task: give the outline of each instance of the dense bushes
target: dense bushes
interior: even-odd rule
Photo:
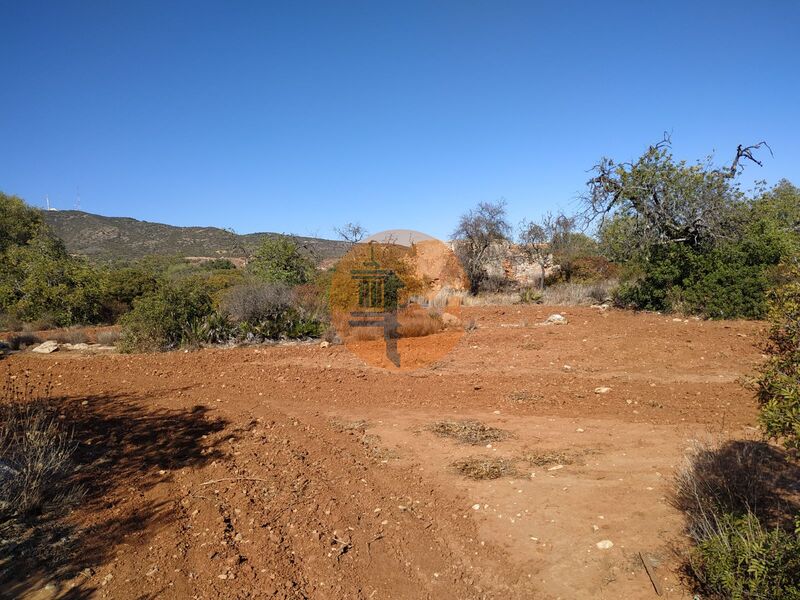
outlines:
[[[620,305],[639,309],[694,314],[715,318],[763,318],[767,311],[767,292],[776,282],[777,267],[781,261],[796,254],[800,248],[800,237],[788,212],[777,207],[770,194],[775,194],[774,190],[752,204],[740,207],[731,225],[732,231],[729,237],[700,244],[674,243],[656,244],[630,257],[627,281],[619,289],[616,299]],[[783,201],[792,189],[800,206],[800,191],[783,182],[780,196]],[[606,248],[618,247],[621,243],[613,237],[606,242]],[[616,235],[625,228],[614,225],[609,228]]]
[[[185,281],[178,284],[164,284],[153,292],[134,300],[132,310],[121,318],[123,334],[120,343],[120,348],[124,351],[160,351],[179,347],[191,334],[191,326],[212,314],[213,310],[212,300],[207,290],[193,281]]]
[[[797,496],[797,482],[800,478],[800,466],[791,451],[800,449],[800,271],[796,268],[790,271],[789,280],[770,293],[770,317],[772,322],[768,349],[772,356],[762,367],[757,389],[761,408],[760,421],[766,436],[783,441],[789,452],[763,442],[729,442],[719,448],[701,448],[692,455],[678,476],[675,505],[687,514],[688,532],[697,544],[688,562],[689,571],[700,591],[714,598],[800,600],[800,503]]]
[[[123,333],[120,348],[126,352],[168,350],[183,346],[197,346],[204,343],[258,342],[270,339],[293,339],[320,335],[324,329],[323,316],[306,306],[295,289],[281,284],[248,283],[231,287],[223,292],[219,301],[215,303],[211,290],[204,280],[192,279],[160,286],[157,290],[135,300],[133,310],[121,319]]]
[[[766,529],[751,512],[742,517],[723,514],[717,524],[716,534],[702,540],[698,544],[692,563],[693,572],[698,574],[702,588],[708,595],[724,599],[743,600],[747,599],[800,600],[800,520],[795,533],[778,528]]]
[[[758,599],[762,598],[796,600],[800,597],[800,507],[794,494],[794,487],[800,471],[796,463],[784,452],[763,442],[731,441],[716,447],[697,446],[678,474],[673,504],[687,515],[687,533],[696,544],[687,558],[686,567],[697,589],[703,596],[724,599]]]
[[[761,376],[758,383],[758,396],[761,406],[760,422],[769,437],[783,439],[788,447],[800,449],[800,269],[796,268],[792,270],[793,280],[781,286],[771,293],[770,316],[772,322],[769,341],[769,349],[771,357],[762,368]]]
[[[262,339],[297,338],[320,335],[323,327],[320,316],[304,305],[299,293],[303,288],[291,288],[282,284],[272,284],[252,283],[234,287],[227,291],[221,303],[221,312],[237,322],[239,331],[246,339]]]

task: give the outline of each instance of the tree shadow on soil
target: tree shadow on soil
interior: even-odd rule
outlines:
[[[791,453],[779,447],[762,441],[742,440],[730,440],[717,447],[699,448],[692,456],[687,467],[678,476],[676,493],[673,498],[673,505],[689,516],[689,525],[703,514],[729,514],[739,517],[752,512],[764,526],[793,529],[795,519],[800,513],[800,461]]]
[[[109,560],[118,545],[133,542],[147,529],[155,530],[171,522],[175,516],[175,499],[148,505],[134,499],[169,477],[171,472],[184,468],[195,468],[221,457],[220,442],[231,437],[218,435],[228,425],[224,419],[209,417],[204,405],[177,411],[153,406],[146,396],[109,396],[62,397],[34,400],[45,404],[73,433],[77,446],[73,458],[77,468],[69,483],[71,489],[80,491],[80,500],[73,509],[51,510],[27,519],[17,530],[18,535],[0,545],[0,597],[17,597],[45,579],[56,586],[55,594],[62,598],[76,599],[89,597],[96,589],[96,580],[88,579],[93,569]],[[59,581],[73,580],[71,589],[58,589]]]

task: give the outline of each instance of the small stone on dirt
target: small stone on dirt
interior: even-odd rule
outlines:
[[[595,388],[594,392],[597,394],[605,394],[610,392],[612,388],[603,386]]]
[[[560,314],[551,314],[545,321],[544,324],[567,324],[568,321],[567,318]]]
[[[595,545],[599,549],[610,549],[614,545],[612,541],[610,540],[602,540]]]
[[[331,345],[329,341],[325,340],[320,343],[320,348],[326,348],[330,346]]]
[[[477,511],[478,510],[480,509],[480,505],[481,504],[477,503],[472,506],[472,509]]]

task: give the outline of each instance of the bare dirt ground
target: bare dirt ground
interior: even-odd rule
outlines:
[[[342,346],[298,345],[144,355],[18,354],[0,366],[53,378],[55,398],[75,422],[85,472],[95,474],[84,506],[75,513],[69,537],[76,550],[57,569],[24,578],[4,593],[26,597],[191,598],[583,598],[656,598],[638,553],[648,556],[666,598],[692,597],[681,584],[676,550],[685,547],[681,515],[668,503],[673,473],[693,439],[755,437],[755,402],[741,382],[761,360],[762,323],[685,321],[666,316],[591,309],[507,306],[463,309],[477,324],[444,359],[426,369],[396,372],[369,367]],[[427,430],[433,422],[470,418],[509,432],[508,438],[472,447]],[[451,466],[455,460],[475,456],[510,458],[517,473],[494,480],[469,480]],[[568,317],[568,325],[536,326],[556,310]],[[596,545],[606,539],[614,544],[606,550]]]

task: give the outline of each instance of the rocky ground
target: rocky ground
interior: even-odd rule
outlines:
[[[670,506],[671,477],[692,441],[755,436],[755,403],[743,382],[762,358],[758,345],[765,325],[755,322],[708,322],[592,308],[564,308],[567,325],[539,326],[557,308],[537,306],[464,308],[476,324],[443,359],[428,367],[398,372],[367,366],[344,346],[302,345],[219,349],[151,355],[86,354],[81,352],[23,353],[5,359],[0,368],[52,380],[54,401],[75,426],[88,494],[65,528],[63,558],[50,569],[18,571],[3,593],[22,597],[195,598],[656,598],[654,586],[641,561],[646,560],[665,597],[692,597],[680,582],[678,553],[686,546],[681,515]],[[472,445],[430,430],[436,423],[469,419],[500,431]],[[501,478],[474,480],[465,476],[457,461],[477,459],[505,465]]]

